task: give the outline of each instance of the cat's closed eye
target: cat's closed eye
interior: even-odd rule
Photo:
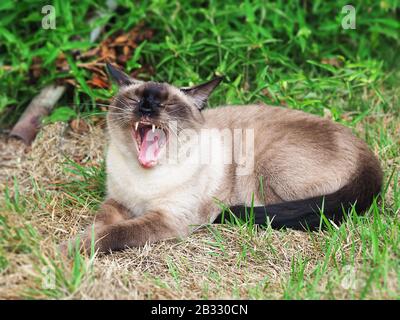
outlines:
[[[164,103],[161,103],[160,106],[165,107],[173,107],[177,106],[177,103],[173,102],[168,102]]]
[[[124,97],[128,100],[127,101],[132,103],[132,102],[136,104],[139,103],[139,99],[136,97],[128,96]]]

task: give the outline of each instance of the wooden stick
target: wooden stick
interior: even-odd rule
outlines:
[[[40,127],[40,121],[42,117],[47,115],[50,112],[66,90],[66,86],[49,85],[44,88],[41,91],[30,103],[16,124],[11,131],[10,134],[11,137],[15,137],[21,139],[25,144],[29,145],[34,139]]]

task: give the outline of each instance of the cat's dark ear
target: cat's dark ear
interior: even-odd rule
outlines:
[[[206,104],[208,98],[212,92],[218,85],[221,81],[222,81],[223,77],[217,77],[205,83],[191,87],[185,88],[181,88],[180,90],[184,92],[187,95],[194,99],[196,105],[200,110],[204,108]]]
[[[119,86],[125,86],[133,84],[139,82],[141,82],[131,77],[118,68],[114,67],[111,63],[106,63],[106,69],[111,79],[116,82]]]

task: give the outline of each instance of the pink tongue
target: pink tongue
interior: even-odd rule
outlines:
[[[140,151],[138,159],[142,166],[149,168],[155,166],[157,162],[161,147],[165,141],[165,134],[163,130],[157,129],[153,132],[150,128],[145,133],[141,144]]]

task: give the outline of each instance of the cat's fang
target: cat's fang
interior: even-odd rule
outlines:
[[[135,131],[137,131],[139,123],[140,122],[136,122],[135,125]]]
[[[152,131],[154,134],[155,130],[155,126],[156,125],[152,124]]]

